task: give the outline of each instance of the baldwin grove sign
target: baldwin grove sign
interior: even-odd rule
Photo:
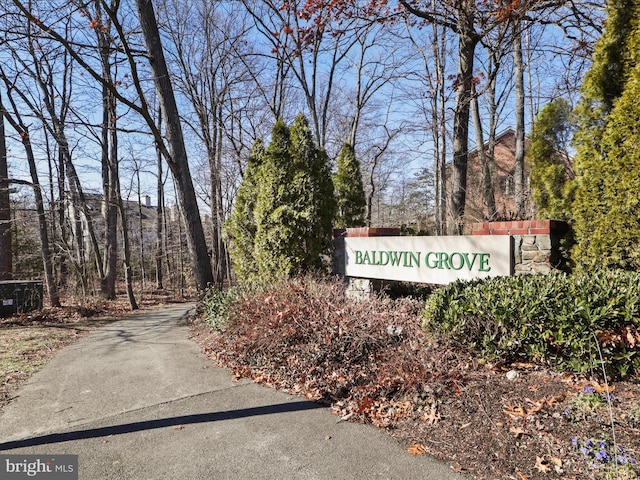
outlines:
[[[428,236],[406,237],[397,236],[375,237],[345,237],[345,276],[354,277],[437,284],[445,284],[460,279],[468,280],[476,278],[499,276],[509,276],[513,274],[511,236]]]

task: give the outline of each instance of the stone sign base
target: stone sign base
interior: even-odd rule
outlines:
[[[529,220],[525,221],[487,222],[473,224],[472,235],[510,235],[514,238],[513,249],[514,270],[515,274],[545,274],[564,269],[565,261],[562,255],[560,245],[562,240],[569,230],[568,223],[554,220]]]

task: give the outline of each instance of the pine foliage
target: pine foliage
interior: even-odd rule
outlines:
[[[234,269],[238,278],[249,278],[256,273],[256,266],[253,257],[253,251],[256,232],[256,223],[254,214],[258,172],[264,155],[264,143],[258,139],[253,146],[246,170],[236,196],[234,209],[225,223],[224,230],[227,240],[230,255],[233,261]]]
[[[329,253],[332,229],[336,211],[336,204],[333,184],[330,173],[326,153],[315,146],[307,119],[301,114],[296,119],[291,131],[291,154],[297,170],[293,185],[296,190],[297,200],[297,209],[301,214],[300,223],[302,228],[300,232],[303,250],[306,254],[300,268],[305,272],[322,268],[323,264],[323,256]]]
[[[584,162],[591,169],[583,176],[576,208],[580,236],[579,256],[585,258],[582,262],[586,267],[604,266],[635,270],[640,270],[640,145],[640,110],[637,99],[640,94],[640,70],[637,66],[623,93],[608,117],[602,140],[602,162]]]
[[[573,185],[571,180],[574,176],[569,157],[565,147],[572,129],[571,120],[571,108],[567,101],[559,98],[554,100],[543,108],[538,115],[529,138],[527,157],[531,163],[531,184],[533,192],[533,200],[539,215],[546,218],[565,220],[570,219],[570,204],[573,197]]]
[[[321,268],[326,257],[329,253],[332,225],[335,215],[335,202],[326,154],[314,145],[307,120],[300,114],[291,129],[280,119],[273,128],[271,141],[260,155],[255,174],[243,181],[233,213],[230,218],[228,231],[234,242],[231,250],[235,273],[241,283],[262,283]],[[245,177],[249,177],[249,167]]]
[[[337,203],[337,219],[336,226],[339,228],[344,228],[365,226],[365,217],[366,201],[359,162],[356,157],[354,147],[349,144],[345,144],[340,152],[337,163],[337,171],[334,177],[334,181]]]
[[[578,265],[588,269],[597,266],[640,270],[640,209],[638,194],[640,190],[640,153],[637,140],[640,133],[640,106],[637,101],[640,90],[640,69],[637,52],[640,45],[640,3],[634,0],[610,2],[605,32],[596,45],[593,65],[582,87],[583,99],[576,110],[580,119],[580,128],[575,137],[577,150],[576,161],[577,185],[572,211],[577,243],[573,256]]]
[[[255,211],[257,227],[254,248],[254,253],[258,276],[263,279],[270,275],[277,277],[286,276],[295,272],[296,265],[301,264],[299,244],[294,244],[294,240],[299,236],[298,211],[294,207],[296,196],[293,187],[295,171],[289,150],[290,144],[290,130],[283,121],[279,120],[274,127],[271,141],[266,150],[258,176]],[[296,252],[289,256],[288,251]]]

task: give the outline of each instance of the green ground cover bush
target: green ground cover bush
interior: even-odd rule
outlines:
[[[224,331],[232,324],[234,316],[235,309],[245,297],[258,290],[258,287],[251,284],[242,284],[222,290],[215,289],[211,289],[205,297],[203,303],[203,317],[214,331]]]
[[[447,335],[456,341],[477,351],[485,358],[508,361],[529,361],[540,362],[560,369],[579,373],[598,369],[602,363],[609,374],[619,378],[638,374],[640,370],[640,274],[620,271],[598,271],[587,274],[573,275],[559,274],[548,276],[523,275],[465,282],[455,282],[434,292],[428,299],[423,315],[423,329]]]

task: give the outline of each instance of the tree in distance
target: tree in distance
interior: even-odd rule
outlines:
[[[337,204],[337,213],[336,228],[345,228],[365,226],[366,206],[366,201],[359,162],[356,157],[354,147],[346,142],[341,150],[337,162],[337,171],[334,176],[333,179]]]
[[[572,122],[572,108],[564,98],[557,98],[545,106],[538,114],[530,135],[527,153],[527,157],[531,164],[531,177],[532,197],[538,213],[541,217],[563,220],[569,220],[571,216],[571,204],[574,194],[574,182],[575,174],[572,167],[572,160],[567,148],[574,129]]]

